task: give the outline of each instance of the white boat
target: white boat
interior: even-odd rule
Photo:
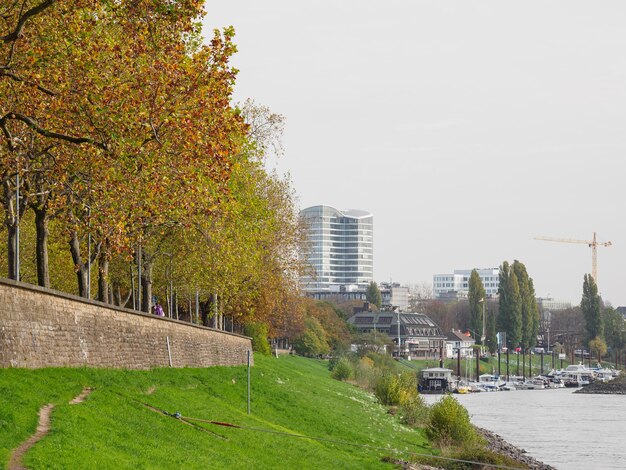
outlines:
[[[595,377],[595,371],[592,370],[586,367],[581,363],[574,365],[569,365],[566,369],[562,370],[559,377],[563,379],[566,387],[571,387],[588,385]]]
[[[523,382],[518,385],[518,389],[523,390],[534,390],[545,389],[545,383],[543,379],[535,378],[533,379],[529,379]]]

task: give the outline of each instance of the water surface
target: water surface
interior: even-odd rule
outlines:
[[[606,395],[574,394],[572,389],[536,390],[482,393],[455,396],[469,411],[473,423],[496,433],[512,444],[524,449],[532,456],[559,469],[626,469],[626,461],[626,395]],[[425,395],[430,404],[437,396]]]

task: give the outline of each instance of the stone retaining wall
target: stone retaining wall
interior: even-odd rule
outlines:
[[[0,367],[24,367],[28,368],[89,366],[98,367],[140,369],[170,366],[177,367],[201,367],[221,365],[225,366],[246,364],[248,352],[252,350],[250,338],[178,321],[137,312],[26,284],[0,278]]]

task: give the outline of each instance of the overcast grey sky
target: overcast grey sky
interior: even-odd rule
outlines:
[[[237,102],[249,97],[286,116],[285,153],[277,168],[290,173],[302,208],[317,204],[367,210],[374,214],[375,279],[411,283],[432,282],[432,274],[452,272],[455,268],[498,267],[504,260],[524,262],[535,283],[536,294],[579,303],[584,274],[591,272],[591,251],[588,246],[532,240],[536,235],[589,239],[596,230],[601,241],[612,240],[613,247],[598,248],[599,286],[604,299],[616,306],[626,304],[626,240],[622,183],[626,167],[626,1],[520,1],[320,0],[313,2],[278,0],[207,0],[206,36],[212,28],[234,25],[239,52],[232,62],[240,70],[235,96]]]

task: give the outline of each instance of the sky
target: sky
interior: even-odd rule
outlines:
[[[612,247],[598,247],[598,286],[603,299],[615,306],[626,305],[626,222],[622,184],[626,171],[626,2],[606,1],[398,0],[319,0],[312,2],[281,0],[210,0],[206,1],[205,37],[214,29],[234,25],[238,52],[231,62],[239,71],[234,98],[238,103],[250,98],[285,116],[284,155],[268,164],[290,175],[301,208],[322,204],[341,209],[363,209],[374,214],[374,279],[412,284],[432,283],[433,274],[452,273],[454,269],[489,268],[517,259],[525,264],[538,296],[580,303],[584,273],[591,273],[591,250],[587,245],[538,241],[534,237],[543,236],[590,240],[597,231],[598,241],[612,241]]]

